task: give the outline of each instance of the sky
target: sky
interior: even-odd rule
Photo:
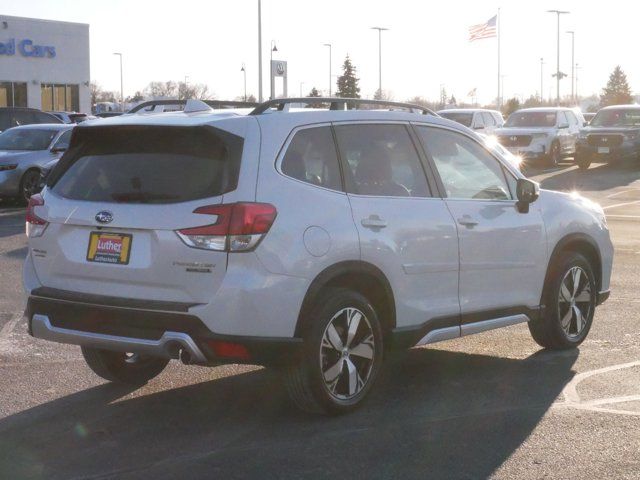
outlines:
[[[378,35],[373,26],[390,28],[382,34],[382,88],[400,102],[418,95],[436,101],[442,86],[460,101],[471,101],[467,94],[475,87],[479,103],[488,103],[496,97],[498,85],[496,38],[468,42],[468,27],[488,20],[500,10],[501,51],[504,98],[516,96],[525,98],[540,91],[542,57],[544,97],[555,97],[556,37],[557,27],[555,14],[545,13],[548,8],[571,11],[560,19],[560,71],[571,74],[571,37],[566,31],[575,30],[575,61],[580,67],[577,71],[579,95],[600,93],[614,67],[619,64],[627,74],[632,91],[640,93],[640,63],[632,33],[636,32],[640,3],[617,0],[604,2],[564,0],[536,1],[451,0],[444,2],[397,0],[325,0],[314,2],[302,0],[262,0],[263,77],[264,95],[268,97],[268,66],[271,40],[278,46],[273,59],[287,60],[289,71],[289,96],[306,95],[313,86],[326,94],[329,87],[329,54],[325,43],[332,43],[333,90],[344,59],[348,53],[356,67],[363,97],[372,97],[378,86]],[[178,2],[139,0],[0,0],[0,14],[90,23],[91,78],[107,90],[120,90],[119,60],[112,52],[123,52],[125,97],[143,89],[151,81],[176,80],[207,84],[218,99],[232,99],[243,95],[242,63],[246,65],[248,94],[258,94],[258,65],[257,0],[182,0]],[[561,80],[561,96],[571,93],[571,79]]]

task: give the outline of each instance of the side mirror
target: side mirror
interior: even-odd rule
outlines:
[[[61,153],[66,151],[66,147],[55,147],[55,146],[50,149],[51,154],[52,153]]]
[[[537,200],[539,196],[539,185],[538,183],[528,179],[521,178],[517,180],[516,193],[518,201],[517,204],[518,211],[521,213],[528,213],[530,204]]]

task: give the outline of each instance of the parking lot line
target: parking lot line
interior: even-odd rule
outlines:
[[[640,203],[640,200],[635,200],[637,201],[633,201],[616,204],[603,207],[603,210],[605,210],[609,209],[623,206],[636,204]]]

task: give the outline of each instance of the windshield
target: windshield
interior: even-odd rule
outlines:
[[[521,111],[519,112],[515,112],[510,115],[504,127],[554,127],[556,124],[556,112],[540,112],[528,111],[530,112]]]
[[[58,132],[57,130],[31,129],[10,129],[0,134],[0,150],[12,150],[10,151],[22,150],[31,151],[46,150]]]
[[[590,124],[593,126],[607,127],[628,126],[640,126],[640,109],[623,109],[618,110],[600,110]]]
[[[465,126],[470,127],[472,122],[473,115],[472,113],[458,112],[442,112],[438,113],[443,117],[457,122]]]

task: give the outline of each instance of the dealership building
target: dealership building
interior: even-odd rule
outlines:
[[[90,77],[89,24],[84,24],[35,19],[0,15],[0,107],[12,106],[37,108],[47,111],[66,111],[91,112]]]

